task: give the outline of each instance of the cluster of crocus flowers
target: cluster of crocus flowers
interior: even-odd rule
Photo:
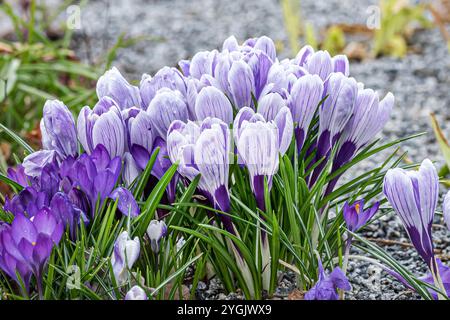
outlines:
[[[36,213],[31,219],[18,212],[10,226],[4,223],[0,223],[0,268],[16,281],[20,288],[23,284],[24,295],[28,295],[30,281],[33,274],[35,276],[38,288],[39,295],[42,296],[42,278],[46,262],[50,256],[53,246],[58,244],[64,231],[63,222],[48,209],[43,208]]]
[[[247,39],[241,44],[233,37],[226,39],[220,50],[198,52],[192,59],[179,61],[179,69],[164,67],[152,76],[144,73],[138,86],[130,84],[115,67],[107,71],[98,81],[96,90],[98,101],[93,107],[84,106],[75,119],[63,103],[55,100],[45,103],[41,125],[43,149],[28,155],[21,166],[9,171],[9,177],[24,188],[19,194],[8,200],[4,209],[15,216],[22,214],[31,219],[41,209],[50,210],[70,231],[70,237],[76,240],[79,223],[88,224],[109,199],[118,202],[117,208],[125,215],[136,217],[140,213],[138,201],[147,195],[151,185],[135,198],[132,193],[136,181],[147,166],[152,154],[158,149],[158,155],[150,173],[159,180],[173,164],[177,164],[177,171],[166,189],[166,198],[171,204],[176,201],[177,185],[191,181],[200,175],[197,189],[215,210],[224,229],[235,235],[239,235],[229,215],[231,208],[230,195],[234,183],[230,176],[230,165],[236,157],[240,166],[247,168],[251,187],[259,210],[266,211],[265,185],[271,192],[273,177],[277,174],[280,156],[288,155],[290,146],[294,145],[298,155],[315,153],[309,166],[324,159],[333,162],[332,170],[336,170],[354,157],[357,151],[371,141],[388,120],[394,100],[390,93],[380,102],[377,93],[360,85],[350,76],[348,59],[341,55],[331,57],[327,51],[315,51],[309,46],[304,47],[294,59],[278,60],[274,43],[269,37]],[[158,253],[160,240],[167,230],[163,220],[149,224],[147,231],[154,252]],[[113,257],[119,279],[124,273],[123,250],[116,249]],[[311,187],[326,167],[324,162],[316,166],[308,180]],[[264,264],[270,262],[268,243],[263,229],[262,236]],[[329,183],[329,192],[333,189],[337,179]],[[333,148],[337,148],[336,158],[331,159]]]

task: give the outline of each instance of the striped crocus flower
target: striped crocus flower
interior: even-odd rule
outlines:
[[[295,135],[297,146],[297,151],[300,152],[304,144],[306,136],[307,136],[309,127],[319,104],[322,98],[324,87],[323,82],[318,75],[306,75],[299,78],[293,85],[288,102],[288,107],[290,108],[295,126]]]
[[[234,122],[233,130],[239,157],[248,169],[249,171],[251,186],[253,191],[259,208],[264,211],[265,210],[264,193],[264,179],[267,179],[269,190],[272,184],[272,178],[278,170],[279,160],[279,154],[283,155],[287,150],[292,140],[293,130],[293,123],[291,113],[287,107],[282,108],[273,121],[266,122],[260,114],[255,114],[253,110],[247,107],[240,110]]]
[[[372,141],[377,134],[383,129],[390,117],[394,102],[394,97],[392,93],[388,93],[385,98],[380,101],[378,94],[374,91],[370,89],[360,89],[356,97],[354,111],[353,115],[345,126],[340,139],[337,153],[333,161],[332,171],[334,172],[347,163],[352,160],[358,150],[362,148]],[[340,177],[336,177],[329,184],[325,194],[332,192]]]
[[[325,99],[319,110],[319,130],[318,134],[316,162],[325,157],[328,158],[332,148],[338,141],[341,136],[344,129],[354,112],[355,100],[357,95],[358,89],[355,79],[346,77],[341,72],[336,73],[332,73],[324,83],[324,91],[323,95]],[[326,165],[326,161],[323,161],[314,171],[309,184],[313,185]]]
[[[437,205],[439,186],[439,179],[435,168],[430,160],[426,159],[422,163],[418,171],[408,171],[398,168],[392,169],[388,171],[385,177],[383,189],[386,196],[392,206],[401,219],[406,230],[413,244],[418,252],[430,268],[432,272],[437,272],[431,233],[432,222]]]
[[[187,123],[177,120],[172,123],[169,129],[167,137],[167,148],[170,159],[174,163],[178,162],[178,172],[184,177],[191,181],[200,174],[201,176],[198,187],[205,196],[215,208],[224,212],[228,212],[230,208],[230,199],[228,186],[229,166],[229,156],[231,149],[231,139],[228,128],[228,125],[219,119],[207,117],[200,126],[189,120]],[[227,230],[234,233],[234,229],[229,216],[222,215],[221,218],[224,225]]]

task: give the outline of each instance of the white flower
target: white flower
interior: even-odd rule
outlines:
[[[158,253],[159,251],[159,245],[161,238],[165,236],[167,232],[167,228],[166,224],[162,221],[152,220],[149,224],[148,228],[147,229],[147,234],[150,240],[151,244],[151,248],[153,252]]]
[[[114,246],[114,250],[111,258],[111,262],[113,267],[113,271],[117,282],[120,285],[124,284],[127,280],[128,276],[128,269],[131,269],[133,265],[136,261],[139,256],[140,250],[140,243],[138,237],[136,237],[132,240],[129,236],[127,231],[123,231],[119,236],[116,241]]]

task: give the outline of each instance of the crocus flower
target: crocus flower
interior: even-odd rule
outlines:
[[[141,101],[139,89],[135,86],[130,85],[122,75],[117,68],[113,67],[113,68],[105,72],[98,80],[96,89],[98,98],[110,97],[115,101],[121,110],[128,108],[141,106]]]
[[[152,220],[149,224],[146,232],[150,240],[151,248],[154,253],[158,253],[160,248],[160,242],[163,237],[167,234],[167,228],[166,224],[162,221]]]
[[[140,243],[138,237],[131,239],[127,231],[123,231],[118,237],[114,245],[114,250],[111,258],[111,262],[115,278],[119,285],[123,285],[127,281],[128,277],[128,270],[132,268],[139,256],[140,250]]]
[[[27,290],[32,272],[34,274],[38,282],[39,289],[41,285],[41,279],[45,265],[51,253],[53,247],[58,244],[64,231],[63,224],[56,219],[50,210],[46,209],[41,209],[35,216],[30,219],[21,214],[16,215],[11,225],[5,225],[1,226],[0,237],[0,267],[13,279],[19,283],[16,273],[16,270],[21,277]]]
[[[445,197],[444,199],[443,208],[443,212],[444,220],[448,228],[450,229],[450,190]]]
[[[187,93],[187,88],[186,81],[182,74],[176,68],[162,67],[152,78],[150,75],[146,74],[143,75],[140,83],[140,93],[142,100],[142,108],[146,110],[158,91],[162,88],[166,88],[179,91],[185,97]]]
[[[276,116],[280,111],[284,107],[288,104],[286,102],[283,98],[279,93],[274,92],[270,92],[259,99],[258,104],[257,112],[263,116],[266,121],[270,121],[274,120]]]
[[[389,119],[394,103],[394,96],[389,92],[384,99],[380,101],[377,93],[370,89],[363,89],[358,92],[355,102],[354,114],[347,124],[342,134],[340,145],[340,149],[333,164],[337,168],[349,161],[354,156],[355,152],[369,143],[383,128]]]
[[[346,202],[343,209],[343,216],[346,223],[348,229],[353,232],[357,231],[367,223],[375,214],[378,210],[379,206],[379,202],[376,203],[368,209],[364,210],[364,199],[357,201],[351,205]]]
[[[231,124],[233,120],[233,111],[231,103],[223,92],[216,88],[211,86],[207,86],[200,90],[196,99],[195,109],[196,117],[198,120],[202,121],[208,117],[216,118],[220,119],[226,123]]]
[[[118,180],[121,170],[121,161],[120,157],[115,157],[111,159],[106,149],[103,145],[99,144],[93,151],[91,155],[86,154],[82,154],[73,166],[71,174],[72,179],[88,197],[90,202],[92,215],[94,214],[97,202],[97,200],[100,200],[100,204],[111,194]]]
[[[77,122],[78,137],[85,151],[90,155],[99,144],[103,145],[111,156],[111,157],[122,156],[126,149],[126,143],[125,124],[120,111],[114,101],[107,97],[103,97],[92,110],[87,106],[83,107],[79,114]]]
[[[122,213],[124,215],[133,217],[137,217],[140,213],[140,209],[133,196],[128,189],[121,187],[117,187],[109,196],[110,198],[116,201],[117,199],[118,203],[118,208]]]
[[[333,71],[333,64],[332,59],[330,55],[327,51],[318,51],[312,54],[306,59],[305,66],[309,73],[319,75],[324,82]]]
[[[186,178],[192,181],[197,175],[201,174],[201,176],[198,187],[213,205],[217,209],[228,213],[230,203],[228,187],[229,163],[229,154],[231,149],[231,145],[228,125],[219,119],[215,118],[206,118],[200,126],[192,122],[184,123],[180,121],[174,121],[169,129],[167,147],[170,158],[173,163],[179,162],[178,172]]]
[[[125,300],[148,300],[148,298],[144,290],[139,286],[135,285],[128,291],[125,297]]]
[[[228,76],[228,80],[233,101],[235,107],[239,109],[243,107],[249,107],[253,105],[252,98],[252,93],[255,94],[255,82],[253,72],[249,65],[243,61],[239,60],[232,63]]]
[[[257,200],[258,206],[261,210],[265,210],[264,197],[264,178],[267,178],[268,186],[270,191],[272,183],[272,178],[278,170],[279,160],[279,155],[283,155],[287,150],[292,139],[293,129],[293,124],[292,117],[288,108],[284,106],[272,122],[265,122],[263,118],[254,114],[253,110],[246,108],[241,109],[236,117],[233,128],[238,152],[241,159],[249,171],[251,186]]]
[[[392,206],[401,219],[406,230],[413,244],[418,252],[433,271],[436,272],[432,238],[431,233],[432,223],[438,200],[439,180],[436,170],[430,160],[426,159],[422,163],[418,171],[406,171],[400,168],[390,169],[386,174],[383,187],[384,193]]]
[[[295,135],[297,146],[297,151],[300,152],[303,146],[306,136],[307,136],[309,127],[319,104],[322,98],[324,88],[322,79],[317,75],[306,75],[299,78],[293,85],[288,102],[288,106],[291,111],[295,128]]]
[[[24,158],[22,165],[24,169],[24,173],[28,176],[32,177],[36,177],[41,175],[42,170],[46,165],[56,161],[56,155],[57,157],[56,151],[52,150],[41,150],[32,153]]]
[[[351,286],[348,280],[344,274],[338,266],[329,274],[326,273],[320,260],[319,261],[319,275],[317,283],[305,294],[304,299],[307,300],[338,300],[339,296],[337,290],[338,289],[342,290],[347,291],[351,290]]]
[[[164,88],[158,91],[153,99],[150,103],[147,111],[150,117],[151,122],[156,133],[165,140],[169,126],[175,120],[187,121],[188,117],[188,109],[186,104],[181,95],[178,91],[174,91]]]
[[[342,133],[343,130],[353,113],[354,109],[354,104],[357,94],[357,82],[352,78],[347,78],[341,73],[332,73],[325,83],[324,89],[324,93],[327,97],[322,105],[319,109],[319,129],[318,152],[321,157],[327,154],[331,147],[338,139]]]
[[[325,82],[323,94],[326,98],[319,109],[319,130],[317,144],[316,162],[324,157],[327,158],[334,144],[337,143],[345,127],[352,115],[354,110],[354,104],[357,93],[357,83],[353,78],[349,78],[340,73],[332,73]],[[314,171],[309,183],[310,186],[314,184],[327,163],[324,160]]]
[[[60,101],[55,100],[47,100],[43,109],[43,117],[40,123],[40,127],[41,131],[43,148],[47,150],[55,150],[58,155],[63,159],[69,156],[76,156],[78,152],[78,147],[77,136],[74,119],[67,107]]]

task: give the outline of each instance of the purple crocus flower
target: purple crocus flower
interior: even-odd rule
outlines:
[[[426,159],[422,163],[418,171],[406,171],[400,168],[390,169],[386,174],[383,187],[384,193],[392,206],[399,216],[413,244],[418,252],[422,257],[433,272],[436,273],[436,269],[431,232],[432,223],[438,200],[439,184],[439,179],[435,168],[430,160]]]
[[[96,89],[98,98],[101,99],[105,97],[109,97],[115,101],[121,110],[133,107],[138,107],[142,104],[139,90],[136,86],[130,85],[122,75],[117,68],[113,67],[113,68],[105,72],[98,80]]]
[[[235,107],[239,109],[245,107],[249,107],[253,105],[252,98],[252,93],[255,94],[255,82],[253,72],[249,65],[241,60],[239,60],[232,63],[231,67],[228,74],[228,80],[233,101]]]
[[[188,117],[188,108],[183,98],[179,92],[164,88],[158,91],[153,99],[150,103],[147,111],[156,134],[165,140],[169,126],[175,120],[187,121]]]
[[[348,204],[348,202],[345,203],[343,209],[343,216],[346,223],[348,229],[352,232],[356,232],[362,227],[375,215],[379,208],[380,203],[378,201],[372,206],[368,209],[364,210],[364,199],[360,199],[362,200],[357,201],[351,205]]]
[[[348,122],[342,134],[339,151],[333,164],[337,169],[348,161],[354,156],[355,152],[369,143],[383,128],[389,119],[394,103],[394,96],[389,92],[384,99],[380,101],[377,93],[370,89],[364,89],[359,91],[355,101],[354,113]]]
[[[317,283],[305,294],[304,299],[307,300],[338,300],[339,296],[337,290],[338,289],[342,290],[347,291],[351,290],[351,286],[348,280],[344,274],[338,266],[329,274],[326,273],[320,260],[319,261],[319,275]]]
[[[62,160],[69,156],[76,156],[78,152],[78,147],[77,136],[74,119],[71,113],[65,105],[61,101],[55,100],[47,100],[43,109],[43,117],[40,123],[40,127],[42,135],[42,144],[44,149],[49,150],[54,150]]]
[[[295,124],[295,135],[297,146],[297,151],[300,152],[307,136],[309,127],[320,102],[322,98],[324,87],[322,80],[318,75],[306,75],[301,77],[294,83],[290,93],[288,104],[292,114],[293,120]]]
[[[158,91],[163,88],[166,88],[179,91],[185,97],[187,93],[187,88],[186,84],[185,79],[181,73],[176,68],[162,67],[152,78],[150,75],[146,74],[143,75],[140,83],[140,93],[142,100],[142,108],[146,110]]]
[[[136,201],[131,193],[128,189],[121,187],[117,187],[109,196],[112,200],[118,201],[118,208],[121,213],[126,216],[137,217],[140,213],[140,209]]]
[[[327,51],[318,51],[311,54],[306,61],[305,66],[310,74],[315,74],[319,75],[324,82],[333,71],[333,63],[331,57]]]
[[[228,212],[230,208],[230,202],[228,186],[229,166],[229,156],[231,149],[231,143],[228,125],[219,119],[215,118],[207,118],[199,125],[189,121],[186,123],[179,121],[175,121],[171,124],[168,134],[167,148],[170,158],[173,163],[178,163],[178,172],[184,177],[192,181],[197,175],[202,174],[198,186],[198,187],[215,208],[224,212]],[[222,215],[221,219],[228,231],[234,232],[229,216]]]
[[[450,229],[450,190],[445,197],[444,199],[443,206],[443,214],[444,220],[448,228]]]
[[[264,178],[267,177],[268,186],[270,191],[272,183],[272,178],[278,170],[279,159],[279,155],[283,155],[287,150],[292,140],[293,128],[293,123],[291,113],[287,107],[283,107],[272,122],[267,122],[260,116],[256,115],[252,109],[248,108],[241,109],[236,118],[233,126],[237,149],[240,158],[249,170],[251,186],[257,200],[258,206],[261,210],[265,210],[264,197]]]
[[[352,78],[348,78],[341,73],[332,73],[325,82],[324,87],[324,94],[325,100],[319,109],[319,130],[317,144],[316,162],[324,157],[328,157],[333,145],[338,142],[343,130],[353,114],[356,96],[358,90],[356,81]],[[314,184],[327,163],[324,160],[314,171],[309,183],[311,187]]]
[[[266,121],[270,121],[274,120],[276,116],[280,111],[284,107],[288,104],[286,102],[281,95],[275,92],[271,92],[263,96],[262,96],[258,102],[257,112],[263,116]]]
[[[62,192],[58,192],[52,197],[50,204],[50,210],[58,220],[62,222],[64,226],[68,226],[71,239],[76,239],[78,225],[81,219],[86,220],[84,213],[72,200],[69,196]]]
[[[92,110],[87,106],[83,107],[79,114],[77,122],[78,137],[85,151],[90,155],[99,144],[103,145],[112,157],[118,156],[122,156],[126,149],[126,143],[125,124],[120,111],[114,101],[107,97],[103,97]]]
[[[106,198],[110,195],[118,181],[121,170],[121,158],[119,157],[110,158],[109,153],[103,145],[99,144],[93,151],[91,155],[86,154],[82,154],[79,159],[75,162],[71,175],[72,179],[88,197],[90,202],[92,215],[94,214],[97,202],[100,199],[100,206]]]
[[[152,118],[147,112],[142,110],[138,110],[135,115],[130,116],[126,121],[128,132],[128,146],[129,150],[132,150],[134,145],[140,146],[146,150],[150,152],[153,148],[153,142],[155,134],[152,124]]]
[[[19,273],[25,285],[27,291],[32,272],[37,279],[39,291],[41,288],[41,279],[45,265],[51,253],[53,247],[58,244],[64,231],[63,223],[58,221],[49,209],[41,209],[35,216],[30,219],[21,214],[16,215],[11,225],[2,225],[0,233],[0,267],[13,279],[19,283],[16,272]]]
[[[29,178],[25,173],[25,169],[22,164],[18,164],[15,169],[13,168],[8,168],[7,173],[7,177],[20,185],[25,187],[25,186],[29,184]]]
[[[218,89],[212,86],[208,86],[201,89],[197,96],[195,106],[195,112],[197,120],[202,121],[208,117],[221,119],[223,121],[228,124],[231,124],[233,120],[233,110],[232,106],[230,102],[224,93]]]

